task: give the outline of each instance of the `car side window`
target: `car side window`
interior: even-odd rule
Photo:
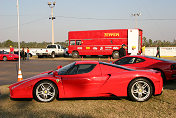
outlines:
[[[58,48],[59,50],[60,48],[59,44],[58,46],[57,44]]]
[[[48,45],[47,48],[56,48],[56,45]]]
[[[68,73],[68,75],[80,74],[87,73],[91,72],[93,70],[96,65],[97,64],[77,64],[79,65],[75,65]]]
[[[76,43],[76,45],[81,45],[81,40],[77,40]]]
[[[136,63],[144,62],[145,60],[141,58],[136,58],[135,64]]]
[[[70,45],[75,45],[75,40],[71,40],[73,41],[70,41]]]
[[[125,57],[127,58],[123,58],[116,61],[115,64],[119,65],[128,64],[133,64],[134,63],[136,58],[134,57]]]
[[[78,65],[75,65],[72,69],[68,71],[68,75],[72,75],[77,74],[78,69]]]

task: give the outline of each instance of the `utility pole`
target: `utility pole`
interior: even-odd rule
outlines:
[[[18,81],[19,81],[23,80],[22,75],[20,61],[20,24],[19,11],[19,0],[17,0],[17,22],[18,26],[17,24],[18,28],[17,27],[18,31],[18,50],[19,60],[19,64],[18,77]]]
[[[130,14],[135,17],[135,28],[137,28],[137,17],[141,16],[141,13],[138,13],[134,14]]]
[[[51,17],[48,18],[52,20],[52,44],[54,44],[54,26],[53,21],[55,18],[53,15],[53,9],[55,6],[56,2],[55,1],[53,2],[48,2],[48,4],[51,9]]]

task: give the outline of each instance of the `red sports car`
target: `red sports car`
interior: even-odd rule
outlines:
[[[167,80],[171,80],[176,79],[176,61],[167,60],[165,59],[159,58],[148,56],[134,55],[136,56],[126,56],[119,59],[113,62],[114,64],[121,65],[128,67],[132,67],[141,68],[139,69],[143,68],[152,69],[160,71],[162,75],[164,81]]]
[[[0,51],[0,60],[6,61],[9,60],[18,60],[19,58],[20,57],[16,54],[9,54],[9,52],[4,51]]]
[[[55,71],[45,72],[38,75],[21,81],[14,84],[9,87],[10,91],[10,98],[33,98],[41,102],[49,102],[55,99],[56,97],[61,98],[65,98],[88,97],[98,97],[102,96],[107,97],[112,95],[121,96],[128,96],[131,100],[138,101],[145,101],[149,99],[153,95],[157,95],[162,93],[163,85],[162,77],[160,72],[153,70],[135,70],[121,66],[113,64],[103,62],[95,61],[76,61],[59,69]]]

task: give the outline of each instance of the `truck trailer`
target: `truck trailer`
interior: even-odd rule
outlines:
[[[131,53],[132,49],[132,47],[136,47],[135,49],[136,53],[140,53],[141,52],[142,44],[142,30],[140,29],[112,29],[110,30],[100,30],[82,31],[70,31],[68,34],[69,45],[68,48],[68,52],[70,55],[71,53],[73,58],[78,58],[79,56],[90,55],[104,55],[111,56],[114,58],[119,58],[119,49],[121,48],[122,44],[125,44],[126,46],[126,51],[127,55]]]

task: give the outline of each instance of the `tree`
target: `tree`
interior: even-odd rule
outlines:
[[[3,42],[5,47],[13,46],[13,41],[9,40],[8,40],[4,42]]]

